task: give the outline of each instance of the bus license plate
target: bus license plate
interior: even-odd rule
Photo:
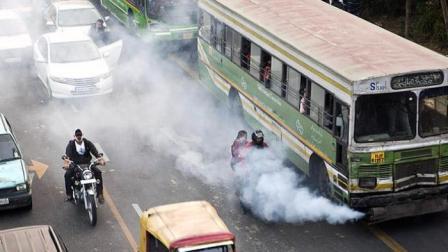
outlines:
[[[371,163],[376,164],[384,163],[384,159],[385,157],[384,152],[375,152],[371,153]]]
[[[5,205],[9,204],[9,199],[7,198],[1,198],[0,201],[0,205]]]

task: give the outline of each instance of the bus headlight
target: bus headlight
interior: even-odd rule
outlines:
[[[377,186],[377,178],[375,177],[362,177],[358,179],[358,185],[360,188],[373,189]]]

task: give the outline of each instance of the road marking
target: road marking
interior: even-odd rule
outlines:
[[[132,249],[132,251],[137,251],[137,243],[133,237],[123,218],[119,212],[117,208],[105,187],[104,186],[103,191],[103,192],[106,203],[109,207],[113,215],[117,221],[121,229],[129,243]]]
[[[393,251],[396,252],[406,252],[407,250],[391,237],[379,228],[376,226],[370,226],[366,224],[364,224],[367,228],[370,231],[387,246]]]
[[[29,171],[33,171],[37,174],[39,179],[43,178],[42,177],[45,173],[48,168],[48,165],[45,164],[34,160],[31,160],[31,162],[32,164],[28,166]]]
[[[110,160],[102,147],[99,143],[94,143],[94,144],[98,151],[98,153],[103,153],[103,160],[106,162],[110,162]]]
[[[199,78],[198,74],[194,71],[193,71],[191,67],[190,67],[186,64],[183,62],[178,58],[172,54],[170,54],[169,57],[171,59],[179,66],[188,74],[195,80],[199,80]]]
[[[138,204],[134,203],[133,202],[132,206],[140,218],[141,214],[142,216],[142,211]]]

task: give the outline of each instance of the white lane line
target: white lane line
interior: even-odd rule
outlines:
[[[99,153],[103,153],[103,158],[105,162],[110,162],[110,160],[102,147],[99,143],[94,143],[94,144],[97,149]]]
[[[73,112],[78,113],[79,111],[76,107],[76,105],[75,107],[72,103],[71,106],[70,106],[73,111]]]
[[[142,211],[138,204],[134,203],[133,202],[132,206],[136,212],[139,217],[142,215]]]

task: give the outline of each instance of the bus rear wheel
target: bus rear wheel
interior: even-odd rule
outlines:
[[[136,35],[138,30],[138,28],[135,20],[134,15],[132,11],[129,11],[128,14],[128,27],[130,31],[133,35]]]
[[[241,99],[238,93],[239,92],[234,89],[231,89],[229,93],[229,107],[231,114],[236,116],[241,119],[242,117],[243,119],[243,109]]]

